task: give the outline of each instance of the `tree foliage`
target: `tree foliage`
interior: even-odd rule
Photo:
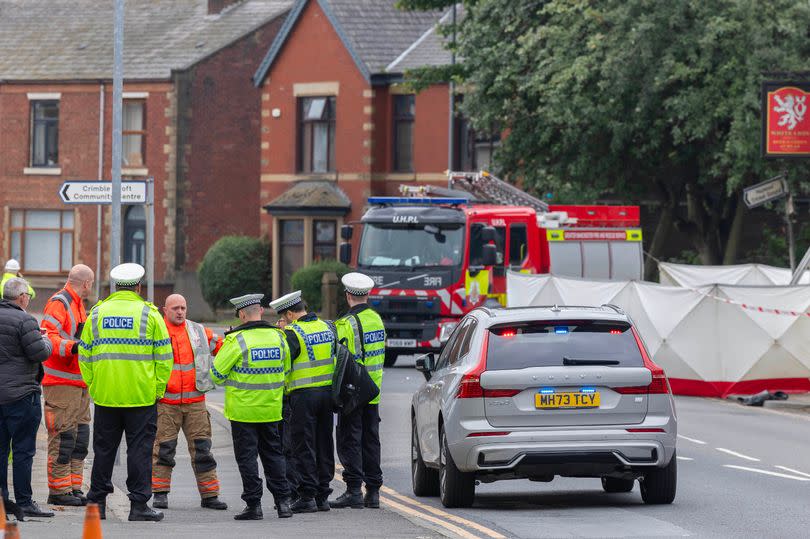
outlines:
[[[212,309],[230,306],[229,299],[250,293],[270,293],[271,287],[270,251],[269,244],[257,238],[242,236],[226,236],[221,238],[209,248],[198,269],[198,275],[203,297]]]
[[[506,126],[508,133],[495,158],[500,172],[537,192],[551,191],[564,202],[604,199],[657,201],[661,217],[651,250],[660,248],[673,228],[688,236],[704,263],[734,262],[745,210],[740,197],[742,188],[787,170],[793,183],[807,175],[808,167],[797,161],[766,162],[760,158],[760,85],[766,72],[803,72],[810,63],[810,3],[794,0],[649,1],[645,0],[480,0],[463,4],[465,14],[458,27],[456,49],[464,66],[449,74],[466,88],[461,110],[477,129]],[[440,7],[450,3],[441,0],[401,0],[404,7]],[[425,70],[409,74],[416,84],[441,72]]]

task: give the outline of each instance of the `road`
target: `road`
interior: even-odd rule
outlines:
[[[478,486],[475,506],[467,510],[445,510],[436,498],[414,498],[410,489],[409,416],[410,395],[423,379],[408,360],[385,373],[381,432],[385,481],[382,510],[336,510],[284,520],[275,518],[270,493],[264,493],[265,521],[244,523],[232,521],[232,514],[241,507],[241,485],[233,456],[228,423],[221,414],[223,393],[217,390],[208,399],[214,427],[214,454],[218,461],[223,498],[231,507],[225,512],[201,510],[184,442],[180,440],[174,482],[164,523],[125,523],[128,506],[121,493],[110,499],[112,512],[104,527],[105,537],[137,537],[150,536],[197,537],[238,533],[240,537],[391,537],[414,538],[447,536],[469,538],[536,537],[778,537],[803,536],[810,525],[806,502],[810,497],[810,416],[743,407],[722,401],[692,398],[676,398],[681,432],[678,442],[679,487],[674,505],[648,507],[641,502],[638,486],[628,494],[604,494],[597,479],[556,479],[550,483],[511,481]],[[81,514],[70,508],[53,520],[23,524],[23,537],[80,537]],[[118,490],[126,483],[123,461],[115,470],[115,485]],[[336,495],[342,491],[340,481],[335,481]]]

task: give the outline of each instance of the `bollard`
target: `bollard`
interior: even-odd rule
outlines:
[[[338,300],[338,285],[339,281],[335,272],[327,272],[322,275],[321,290],[322,301],[321,314],[321,318],[327,320],[333,320],[337,318]]]
[[[88,503],[86,507],[86,513],[84,523],[83,534],[82,539],[102,539],[103,536],[101,524],[99,506],[95,503]]]

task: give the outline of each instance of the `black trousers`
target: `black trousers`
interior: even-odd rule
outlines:
[[[296,467],[296,461],[294,447],[292,438],[291,415],[291,408],[289,400],[289,396],[285,396],[283,403],[283,420],[280,424],[280,428],[282,433],[283,449],[286,465],[286,476],[291,492],[297,493],[299,484],[299,479]]]
[[[32,477],[32,463],[36,450],[36,436],[41,418],[41,399],[39,391],[33,392],[18,400],[0,406],[0,484],[3,499],[9,499],[8,481],[8,466],[9,450],[13,451],[13,460],[12,465],[15,500],[17,504],[26,505],[31,501],[32,497],[31,481]]]
[[[331,399],[331,387],[319,387],[294,390],[290,395],[291,415],[291,431],[296,457],[296,466],[299,476],[298,496],[305,499],[312,498],[325,501],[331,493],[330,483],[334,477],[334,443],[333,436],[334,420]]]
[[[157,414],[156,405],[142,407],[118,408],[95,405],[94,415],[93,442],[94,457],[91,475],[91,486],[87,497],[89,501],[104,502],[107,495],[113,492],[112,475],[118,448],[123,434],[127,437],[127,484],[129,500],[136,503],[145,503],[151,498],[152,460],[152,452],[157,429]]]
[[[358,408],[350,414],[338,416],[337,431],[337,454],[344,468],[342,476],[349,489],[358,490],[363,482],[367,488],[379,489],[383,481],[382,471],[380,466],[381,452],[379,433],[379,404],[368,404]]]
[[[263,423],[251,423],[231,421],[231,429],[235,458],[237,462],[243,485],[242,499],[250,506],[258,505],[262,497],[262,482],[259,475],[257,457],[261,459],[268,490],[272,493],[276,502],[290,497],[290,490],[285,475],[285,463],[280,428],[282,421]]]

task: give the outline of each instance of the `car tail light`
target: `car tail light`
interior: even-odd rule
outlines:
[[[498,436],[502,436],[509,435],[511,431],[496,431],[494,432],[474,432],[467,435],[467,437],[479,437]]]
[[[662,428],[629,428],[625,431],[632,433],[660,433],[667,432]]]
[[[652,361],[648,354],[640,337],[635,328],[631,328],[638,347],[643,359],[644,365],[651,373],[652,378],[651,383],[647,386],[639,386],[621,387],[611,388],[616,392],[620,394],[667,394],[671,392],[669,384],[663,369]]]
[[[484,335],[479,361],[471,370],[463,375],[460,382],[456,398],[480,398],[484,397],[484,390],[480,384],[480,375],[486,370],[486,358],[488,346],[488,341],[489,333],[485,331]]]

